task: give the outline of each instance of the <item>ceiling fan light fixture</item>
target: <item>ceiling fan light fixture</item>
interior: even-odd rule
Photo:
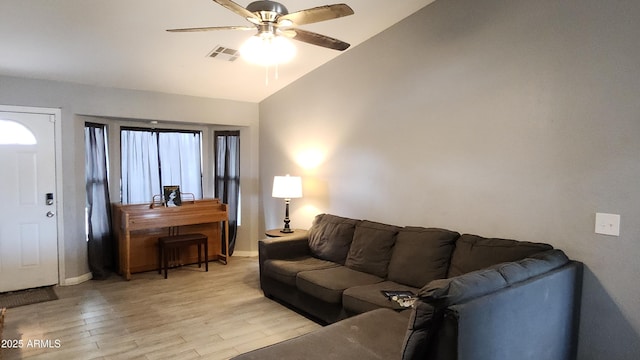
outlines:
[[[296,47],[286,38],[269,33],[262,33],[249,38],[239,49],[241,56],[245,61],[263,66],[271,66],[286,63],[293,59],[296,53]]]
[[[293,26],[293,21],[292,21],[288,19],[283,19],[278,22],[278,25],[282,27],[288,27]]]

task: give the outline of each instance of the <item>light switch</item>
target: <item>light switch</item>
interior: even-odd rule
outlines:
[[[595,233],[614,236],[619,236],[620,230],[620,215],[616,214],[596,213],[595,228]]]

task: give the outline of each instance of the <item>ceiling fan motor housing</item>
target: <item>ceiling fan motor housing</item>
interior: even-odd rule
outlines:
[[[258,14],[262,21],[269,22],[275,22],[279,16],[287,15],[288,11],[286,7],[278,2],[272,1],[254,1],[247,6],[245,10]]]

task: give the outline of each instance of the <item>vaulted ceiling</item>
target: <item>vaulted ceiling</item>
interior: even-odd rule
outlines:
[[[164,30],[174,28],[237,25],[251,25],[247,21],[210,0],[1,0],[0,5],[0,75],[63,81],[100,86],[161,92],[166,93],[254,102],[260,101],[314,69],[342,54],[435,0],[406,0],[394,2],[378,0],[340,0],[354,9],[355,15],[315,24],[304,25],[300,28],[340,39],[351,44],[351,48],[342,53],[296,41],[297,55],[292,62],[271,69],[249,64],[241,59],[230,61],[208,56],[217,47],[236,49],[254,32],[240,31],[218,31],[187,33],[169,33]],[[333,3],[329,0],[281,0],[290,12]],[[239,5],[246,6],[250,0],[236,0]]]

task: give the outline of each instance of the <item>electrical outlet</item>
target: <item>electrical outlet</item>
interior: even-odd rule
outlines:
[[[614,236],[619,236],[620,230],[620,215],[616,214],[596,213],[595,228],[595,233]]]

